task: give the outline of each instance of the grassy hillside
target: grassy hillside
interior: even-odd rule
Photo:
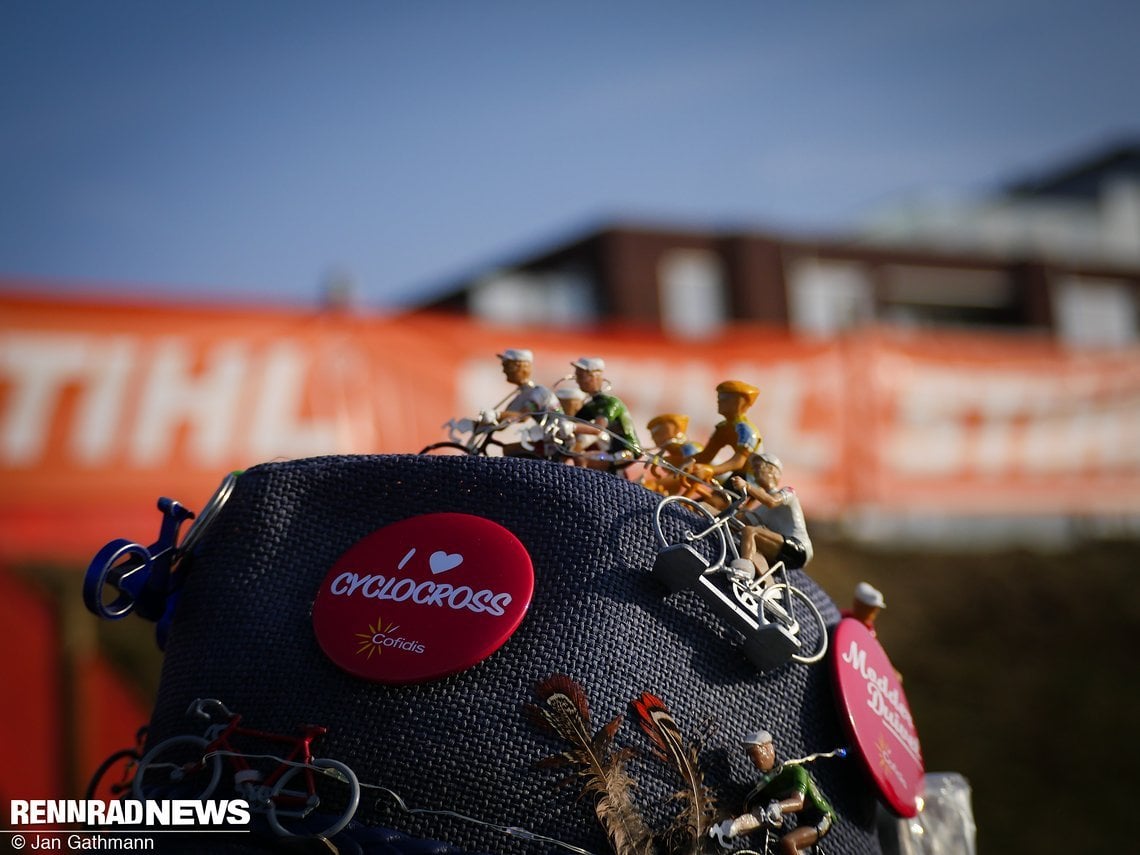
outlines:
[[[1140,628],[1140,542],[1095,544],[1072,553],[938,554],[879,552],[840,543],[817,542],[811,573],[841,606],[848,604],[855,582],[867,580],[884,592],[888,607],[878,620],[878,636],[900,672],[919,731],[928,771],[959,771],[971,781],[980,851],[1009,853],[1115,851],[1114,840],[1131,814],[1136,786],[1136,726],[1140,717],[1140,683],[1136,661]]]

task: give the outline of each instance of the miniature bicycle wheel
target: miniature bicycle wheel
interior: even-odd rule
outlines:
[[[459,443],[445,441],[434,443],[429,445],[420,450],[419,454],[467,456],[473,453],[467,447]]]
[[[678,545],[688,545],[700,552],[709,563],[710,568],[723,567],[727,554],[727,543],[723,527],[719,525],[714,515],[701,503],[683,496],[669,496],[660,501],[654,511],[654,528],[658,541],[662,548]]]
[[[330,838],[343,829],[355,814],[360,799],[360,787],[357,777],[350,767],[339,761],[327,758],[313,758],[309,764],[293,766],[281,776],[273,786],[267,808],[267,820],[276,833],[283,836],[308,836]]]
[[[790,584],[781,582],[773,585],[765,590],[759,602],[761,622],[783,626],[801,643],[800,652],[791,655],[794,660],[803,664],[810,664],[821,660],[827,651],[828,639],[826,625],[818,608],[804,592]]]
[[[144,755],[137,768],[132,785],[132,794],[139,799],[204,799],[214,792],[220,780],[222,769],[222,758],[217,755],[205,757],[208,743],[202,736],[182,735],[169,738],[161,742]]]
[[[123,798],[131,793],[133,780],[141,758],[139,752],[132,748],[118,750],[105,759],[92,776],[85,792],[85,799],[96,800],[107,802]]]
[[[135,608],[135,596],[121,584],[133,574],[139,572],[151,561],[151,555],[144,546],[125,539],[116,539],[106,544],[93,559],[84,577],[83,588],[84,603],[90,611],[100,617],[110,620],[122,619]]]

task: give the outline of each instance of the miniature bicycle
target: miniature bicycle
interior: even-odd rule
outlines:
[[[745,653],[761,670],[774,667],[789,658],[804,664],[816,663],[825,655],[828,644],[828,632],[820,611],[806,594],[791,583],[787,569],[782,561],[774,562],[763,575],[748,579],[732,571],[732,561],[740,558],[735,536],[744,525],[736,517],[748,496],[734,497],[723,511],[715,514],[704,504],[684,496],[669,496],[659,501],[654,512],[654,531],[662,549],[655,562],[653,574],[674,591],[696,586],[713,608],[745,634]],[[713,580],[727,579],[731,600]]]
[[[309,725],[302,728],[299,736],[288,736],[241,727],[241,716],[231,712],[217,699],[196,699],[186,714],[212,721],[215,712],[227,720],[207,726],[204,736],[185,735],[173,736],[155,745],[140,761],[131,786],[135,798],[172,798],[207,799],[218,789],[223,769],[223,758],[230,762],[236,793],[248,802],[251,812],[264,813],[272,829],[279,835],[332,837],[350,823],[360,799],[360,783],[351,768],[338,760],[312,757],[311,742],[328,731],[324,726]],[[286,747],[285,756],[244,753],[234,747],[234,737]],[[257,759],[276,761],[276,765],[267,770],[255,768],[251,761]],[[315,812],[324,805],[324,813]]]
[[[180,543],[177,537],[184,521],[195,518],[194,513],[173,499],[159,498],[157,505],[163,516],[157,540],[148,547],[124,538],[109,541],[94,557],[84,577],[83,596],[86,607],[97,616],[110,620],[122,619],[132,612],[157,624],[156,631],[158,647],[163,650],[185,573],[180,568],[233,491],[239,473],[230,473],[224,479]]]
[[[449,430],[450,440],[430,444],[421,450],[420,454],[463,454],[475,456],[511,456],[567,462],[598,460],[615,471],[623,469],[636,461],[638,455],[631,450],[581,450],[576,447],[575,425],[585,425],[597,430],[597,425],[560,412],[549,411],[535,413],[504,421],[493,420],[490,413],[481,414],[478,420],[465,419],[451,420],[444,425]],[[509,426],[526,423],[517,443],[504,443],[495,435]],[[619,438],[607,433],[603,438],[610,444],[629,445]]]
[[[496,419],[490,418],[490,413],[484,412],[476,419],[461,418],[449,420],[444,426],[448,431],[449,439],[427,445],[418,453],[423,454],[453,454],[479,456],[501,456],[505,444],[494,435],[507,426],[511,422],[500,422]]]
[[[147,730],[145,725],[138,729],[134,746],[117,750],[110,755],[103,761],[92,775],[85,792],[85,799],[106,801],[122,799],[131,793],[134,776],[142,756]]]

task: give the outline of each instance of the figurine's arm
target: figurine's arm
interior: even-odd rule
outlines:
[[[714,475],[722,474],[727,472],[738,471],[745,467],[750,456],[750,452],[738,450],[732,457],[722,463],[713,465],[712,470]]]
[[[755,485],[749,482],[743,476],[736,476],[728,482],[736,490],[741,493],[746,493],[749,497],[768,508],[772,508],[782,504],[782,499]]]

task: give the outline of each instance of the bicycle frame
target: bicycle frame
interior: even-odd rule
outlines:
[[[278,808],[285,807],[296,809],[297,815],[301,816],[314,806],[316,789],[313,769],[309,765],[313,759],[311,742],[328,731],[324,726],[308,725],[298,737],[272,733],[241,726],[242,715],[232,713],[229,722],[209,726],[205,734],[208,743],[204,750],[204,759],[216,753],[226,759],[234,772],[234,781],[239,791],[249,790],[251,808],[255,810],[272,798]],[[232,741],[236,736],[290,747],[270,774],[264,776],[253,766],[248,757],[236,749]],[[269,796],[270,789],[295,766],[301,766],[305,785],[305,791],[284,791]]]
[[[88,610],[102,619],[119,620],[132,613],[156,623],[156,637],[159,648],[163,650],[184,576],[178,572],[184,558],[190,553],[231,493],[237,478],[237,472],[226,476],[196,520],[194,513],[175,500],[163,497],[158,500],[157,506],[162,515],[158,539],[148,547],[127,539],[115,539],[104,545],[92,560],[84,576],[83,599]],[[182,523],[195,518],[182,543],[178,542]],[[116,592],[115,599],[108,603],[104,601],[105,590],[108,586]]]
[[[663,547],[654,561],[653,574],[672,591],[694,589],[715,613],[745,636],[745,654],[761,671],[776,667],[791,659],[807,664],[820,660],[827,650],[827,631],[821,615],[808,596],[793,585],[783,562],[776,561],[758,578],[743,580],[726,571],[740,555],[733,532],[744,525],[735,517],[748,498],[723,491],[729,498],[727,508],[715,514],[699,502],[684,496],[669,496],[659,502],[653,518],[656,534]],[[685,531],[678,543],[671,543],[665,532],[662,513],[670,505],[678,505],[709,522],[702,527]],[[797,600],[810,615],[819,640],[806,650],[800,636],[801,625],[795,615]],[[700,554],[692,545],[711,540],[714,545],[711,560]],[[724,582],[717,582],[724,575],[729,575],[726,592]]]
[[[181,580],[175,571],[181,554],[177,547],[178,534],[183,522],[194,517],[193,513],[176,501],[165,497],[158,500],[158,508],[163,514],[158,539],[148,547],[126,539],[116,539],[106,544],[94,557],[84,577],[83,598],[87,609],[103,619],[118,620],[133,612],[143,618],[157,623],[158,646],[163,649],[177,599],[176,594]],[[104,590],[108,585],[118,593],[110,604],[104,603]]]
[[[177,798],[208,799],[219,789],[224,769],[231,770],[234,791],[248,802],[251,812],[264,815],[271,829],[279,836],[332,836],[348,825],[359,804],[360,784],[351,768],[336,759],[313,757],[312,742],[328,731],[324,726],[309,725],[302,728],[299,735],[285,735],[242,726],[242,717],[232,712],[218,699],[198,699],[191,704],[188,714],[211,722],[216,716],[224,720],[207,725],[202,736],[186,734],[171,736],[151,747],[141,759],[131,786],[136,799],[162,798],[174,793]],[[265,753],[246,752],[239,746],[253,739],[266,745]],[[336,781],[337,794],[329,799],[330,792],[320,792],[318,782]]]

